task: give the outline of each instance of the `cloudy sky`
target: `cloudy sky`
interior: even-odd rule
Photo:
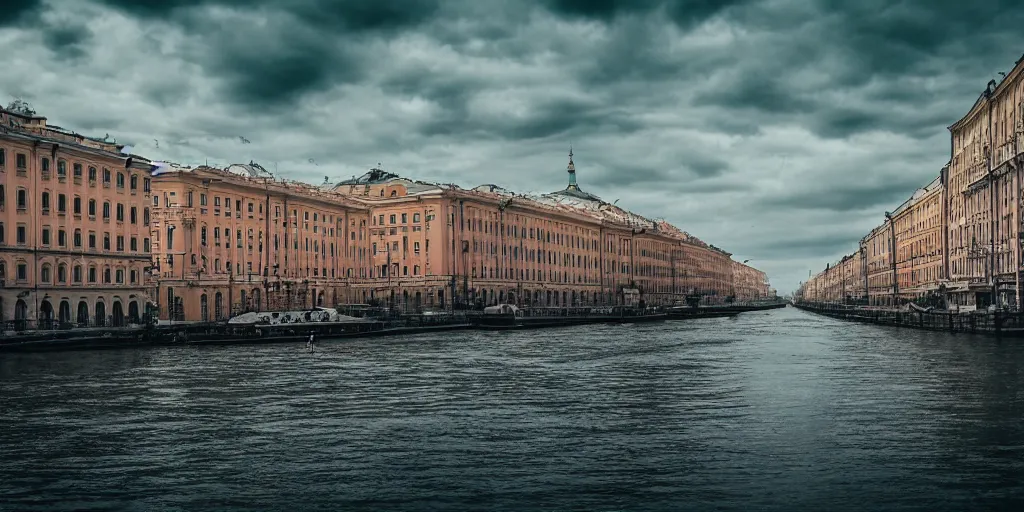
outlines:
[[[336,0],[1,0],[0,5],[0,101],[22,98],[58,126],[135,145],[137,154],[194,165],[256,161],[288,178],[318,183],[358,175],[377,163],[404,176],[468,186],[491,182],[521,192],[547,192],[564,187],[567,149],[571,141],[582,188],[652,218],[663,218],[766,271],[780,292],[790,292],[809,273],[855,249],[858,240],[918,187],[930,181],[949,158],[948,125],[966,113],[988,81],[1009,70],[1024,52],[1024,7],[1016,0],[906,0],[664,0]]]

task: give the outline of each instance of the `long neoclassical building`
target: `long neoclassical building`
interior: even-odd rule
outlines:
[[[730,254],[666,223],[639,216],[585,191],[579,186],[570,150],[566,188],[545,194],[523,196],[493,185],[466,188],[415,181],[376,168],[352,180],[317,186],[279,178],[255,163],[218,168],[180,166],[155,162],[130,153],[125,146],[55,127],[30,110],[0,110],[0,325],[17,329],[123,325],[141,321],[150,307],[165,321],[219,321],[244,311],[285,310],[379,301],[407,310],[458,308],[503,303],[531,306],[569,306],[644,303],[669,305],[695,293],[709,302],[763,298],[771,293],[765,273],[731,259]]]
[[[157,269],[156,298],[162,319],[215,320],[248,310],[272,310],[382,301],[406,309],[436,309],[508,302],[532,306],[564,306],[633,303],[670,304],[689,294],[699,294],[712,303],[733,296],[742,301],[769,296],[766,274],[731,259],[731,255],[668,224],[647,219],[601,200],[580,188],[570,152],[567,188],[546,195],[520,195],[490,184],[470,189],[420,182],[377,169],[333,185],[317,186],[278,180],[256,164],[236,165],[225,169],[164,167],[154,175],[153,251]]]
[[[0,321],[4,329],[53,328],[76,326],[116,326],[141,320],[149,297],[151,169],[149,160],[124,153],[124,147],[102,139],[90,138],[47,123],[47,119],[32,112],[0,110]]]

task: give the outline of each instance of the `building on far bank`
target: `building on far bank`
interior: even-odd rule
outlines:
[[[1024,61],[1022,57],[1001,81],[992,80],[965,116],[950,126],[950,159],[937,178],[916,193],[861,241],[865,257],[869,303],[875,305],[890,305],[923,298],[941,297],[950,308],[965,309],[983,308],[992,305],[1020,310],[1021,299],[1022,246],[1021,233],[1024,183],[1021,175],[1024,164]],[[814,287],[833,278],[829,269],[803,284],[796,297],[822,297]]]
[[[895,270],[892,251],[893,244],[891,222],[887,221],[872,230],[861,242],[861,246],[864,248],[868,296],[869,305],[890,305],[895,302],[894,277]]]
[[[245,311],[298,310],[362,300],[352,293],[352,284],[371,281],[372,272],[367,211],[338,195],[307,184],[278,180],[256,163],[221,168],[160,166],[153,174],[153,251],[157,292],[154,298],[163,320],[217,321]]]
[[[895,241],[896,245],[895,262],[898,283],[899,297],[910,300],[938,291],[941,283],[945,280],[943,239],[945,228],[943,203],[945,198],[941,175],[924,187],[916,191],[911,198],[898,207],[892,214],[892,222],[895,229]]]
[[[710,302],[720,302],[734,292],[732,261],[728,253],[703,242],[665,222],[654,221],[615,206],[581,189],[576,180],[576,170],[570,151],[567,188],[547,194],[523,196],[490,184],[472,188],[418,182],[376,168],[360,177],[340,182],[332,190],[363,205],[369,212],[373,282],[353,283],[371,297],[410,307],[447,307],[452,300],[461,305],[511,303],[532,306],[569,306],[636,303],[669,304],[680,300],[688,293],[703,294]]]
[[[149,299],[150,235],[150,163],[144,158],[122,153],[124,147],[105,140],[90,138],[47,124],[47,119],[29,112],[0,109],[0,321],[15,329],[81,326],[118,326],[141,321]]]

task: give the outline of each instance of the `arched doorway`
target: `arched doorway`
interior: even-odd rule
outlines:
[[[76,321],[79,327],[87,327],[89,323],[89,315],[88,306],[85,301],[80,301],[78,305],[77,310]]]
[[[120,327],[124,325],[124,313],[122,303],[119,301],[114,301],[112,308],[112,326],[116,327]]]
[[[23,300],[19,299],[16,302],[14,319],[15,323],[14,326],[15,330],[24,330],[27,328],[28,308],[27,304]]]
[[[95,308],[95,326],[101,327],[106,325],[106,317],[105,306],[102,301],[97,301]]]
[[[37,324],[39,329],[51,329],[54,318],[54,311],[52,305],[49,300],[44,300],[40,303],[39,312],[39,316]]]
[[[218,292],[215,294],[214,315],[215,319],[218,321],[223,319],[223,307],[222,303],[223,299],[223,295],[222,292]]]
[[[135,301],[131,301],[128,306],[128,314],[129,322],[133,324],[137,324],[141,323],[139,312],[138,303]]]
[[[60,303],[58,316],[60,325],[64,326],[71,323],[71,310],[69,301],[64,300]]]

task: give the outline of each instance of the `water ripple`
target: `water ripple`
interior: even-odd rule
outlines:
[[[0,360],[0,510],[476,510],[572,509],[595,510],[946,510],[1008,509],[1024,501],[1024,343],[851,324],[788,309],[721,319],[501,333],[462,332],[326,343],[312,356],[299,344],[104,351],[57,354],[4,354]]]

